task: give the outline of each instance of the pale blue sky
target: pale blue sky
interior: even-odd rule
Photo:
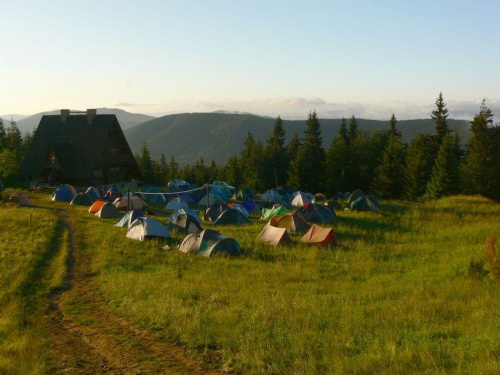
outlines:
[[[304,116],[315,108],[334,117],[336,113],[361,111],[358,117],[385,117],[387,112],[406,113],[401,117],[421,117],[441,91],[452,107],[472,105],[485,96],[495,108],[500,98],[500,33],[499,29],[500,1],[246,1],[10,1],[0,0],[0,38],[2,53],[0,61],[0,114],[29,114],[59,108],[82,109],[96,107],[117,107],[133,112],[159,114],[185,111],[238,110],[285,117]]]

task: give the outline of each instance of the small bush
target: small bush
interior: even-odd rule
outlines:
[[[486,245],[485,254],[489,264],[491,273],[494,280],[500,280],[500,262],[498,258],[495,245],[497,240],[496,235],[492,235],[486,239]]]

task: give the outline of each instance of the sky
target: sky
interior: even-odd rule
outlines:
[[[388,119],[393,112],[397,118],[428,118],[441,91],[453,118],[469,118],[479,111],[479,102],[486,97],[487,105],[500,115],[500,30],[497,26],[500,15],[500,0],[452,1],[391,1],[387,0],[315,1],[242,1],[202,0],[176,1],[36,0],[12,1],[0,0],[0,114],[32,114],[55,109],[120,108],[130,112],[156,115],[185,112],[239,111],[284,118],[304,118],[314,109],[320,116],[334,118],[354,115],[359,118]]]

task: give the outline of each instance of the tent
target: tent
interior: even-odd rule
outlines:
[[[166,202],[166,199],[164,195],[160,193],[160,191],[157,187],[153,186],[148,186],[144,191],[144,193],[148,193],[142,195],[143,200],[148,200],[153,203],[162,203]]]
[[[202,230],[202,229],[199,217],[194,216],[190,213],[185,212],[183,209],[179,209],[172,214],[167,223],[167,227],[171,230],[176,230],[183,233],[193,233]]]
[[[64,184],[64,186],[66,186],[71,192],[74,197],[77,193],[76,189],[71,185],[69,184]]]
[[[118,210],[112,203],[108,202],[106,202],[95,215],[101,218],[109,218],[121,216]]]
[[[11,195],[10,195],[9,199],[11,202],[15,202],[19,204],[17,205],[20,207],[29,207],[34,206],[32,202],[30,200],[25,194],[19,193],[15,193]]]
[[[313,224],[309,230],[301,239],[301,241],[310,244],[322,246],[331,246],[329,245],[337,246],[337,240],[332,228],[324,228],[317,225]]]
[[[179,198],[186,202],[187,204],[194,203],[200,199],[194,199],[192,195],[190,193],[186,192],[179,192],[177,193],[172,193],[164,194],[165,197],[168,202],[170,202],[175,199]]]
[[[294,206],[305,206],[303,205],[308,204],[312,203],[311,200],[306,194],[299,192],[293,199],[291,203]]]
[[[287,214],[289,215],[277,216],[273,217],[270,221],[270,225],[275,227],[284,228],[291,233],[299,233],[308,231],[310,229],[310,225],[303,219],[299,216],[291,214]]]
[[[223,203],[219,204],[217,204],[213,205],[206,210],[204,216],[204,220],[210,221],[212,222],[216,220],[224,211],[230,210],[230,207]]]
[[[133,221],[126,235],[127,238],[135,239],[140,241],[144,241],[146,239],[151,239],[158,238],[160,239],[171,238],[170,230],[163,225],[163,224],[156,220],[148,217],[140,217]]]
[[[241,189],[243,190],[238,190],[235,196],[237,198],[236,199],[244,201],[248,200],[257,199],[257,195],[254,190],[248,189]]]
[[[311,204],[306,204],[294,213],[299,216],[305,220],[309,222],[320,224],[332,223],[337,220],[335,213],[325,205]]]
[[[53,191],[52,196],[52,201],[66,201],[70,202],[76,194],[73,194],[72,189],[71,189],[66,185],[60,185]]]
[[[179,250],[186,253],[191,253],[198,254],[209,257],[218,253],[228,255],[237,256],[243,253],[237,241],[231,238],[229,238],[216,231],[208,229],[186,236],[179,247]]]
[[[270,225],[270,222],[268,222],[260,233],[257,238],[258,241],[266,243],[266,244],[274,246],[283,245],[287,246],[291,244],[291,240],[286,229],[287,228],[280,228]]]
[[[235,209],[239,211],[246,217],[248,217],[250,214],[248,210],[241,204],[234,203],[232,204],[228,204],[228,207],[229,205],[231,209]]]
[[[71,200],[70,204],[75,205],[87,206],[91,206],[92,205],[94,201],[90,195],[86,193],[78,193],[78,194],[74,196],[75,197]]]
[[[289,211],[294,209],[293,205],[289,202],[284,201],[280,200],[280,201],[275,203],[272,207],[273,208],[277,208],[282,207]]]
[[[286,193],[282,195],[281,196],[280,201],[282,202],[286,202],[288,203],[293,201],[294,197],[292,194]]]
[[[122,196],[122,195],[118,189],[116,188],[111,188],[106,192],[105,197],[108,201],[113,202],[118,198]]]
[[[164,207],[164,209],[174,211],[176,211],[180,209],[185,209],[189,210],[190,209],[188,204],[187,203],[183,198],[178,197],[173,199]]]
[[[229,209],[231,210],[227,210],[220,214],[220,215],[213,223],[213,225],[238,225],[236,226],[244,225],[249,223],[249,221],[239,210],[233,209]]]
[[[343,210],[343,206],[336,200],[330,200],[325,203],[326,207],[327,206],[332,210],[341,211]]]
[[[350,208],[351,206],[351,210],[358,211],[370,211],[375,213],[379,212],[378,211],[376,203],[369,198],[363,195],[359,197],[351,203]]]
[[[277,191],[270,189],[272,190],[268,190],[261,196],[261,200],[266,201],[270,201],[275,202],[280,200],[281,199],[281,195],[276,192]]]
[[[129,209],[133,210],[135,209],[139,210],[147,206],[143,200],[139,197],[137,196],[134,196],[130,197],[130,203],[127,197],[125,197],[117,198],[113,203],[114,206],[118,209],[122,209],[126,210]]]
[[[100,194],[98,189],[92,186],[89,186],[85,192],[85,193],[89,195],[92,199],[94,201],[100,198]]]
[[[268,209],[264,208],[262,209],[262,213],[261,215],[260,220],[266,220],[279,215],[283,215],[287,214],[287,213],[286,209],[281,206],[277,208],[272,208]]]
[[[226,201],[222,198],[220,196],[209,193],[209,205],[212,206],[216,204],[226,203]],[[207,195],[205,195],[198,203],[198,205],[208,206],[207,205]]]
[[[359,189],[358,189],[353,192],[352,193],[347,200],[347,202],[349,205],[354,201],[360,197],[365,195],[363,191]]]
[[[93,203],[89,209],[89,212],[94,214],[97,213],[104,204],[108,202],[107,201],[103,199],[99,199]]]
[[[210,188],[209,193],[211,195],[215,195],[219,197],[226,203],[228,202],[228,198],[224,192],[219,189],[215,188]],[[232,196],[232,193],[231,194]]]
[[[115,225],[115,226],[120,227],[125,227],[130,228],[131,225],[134,220],[140,217],[144,216],[143,212],[139,210],[131,210],[126,213]]]
[[[321,194],[322,193],[316,193],[312,199],[311,203],[322,204],[324,204],[325,203],[327,199],[326,199],[325,195]]]
[[[257,205],[255,201],[251,200],[246,200],[241,204],[251,215],[251,213],[256,212],[260,210],[259,206]]]

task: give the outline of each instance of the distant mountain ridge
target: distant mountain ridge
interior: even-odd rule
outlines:
[[[131,113],[117,108],[97,108],[97,114],[115,114],[123,130],[131,128],[141,123],[154,119],[156,118],[148,115]],[[55,110],[51,111],[43,112],[22,118],[16,121],[18,127],[22,133],[34,131],[32,130],[37,127],[43,115],[51,115],[60,114],[60,110]],[[7,127],[10,122],[10,118],[3,118],[5,127]]]
[[[273,128],[275,119],[248,114],[234,113],[222,113],[218,111],[209,113],[186,113],[163,116],[140,124],[124,131],[126,137],[133,152],[139,153],[143,142],[146,142],[153,158],[159,158],[163,152],[168,159],[173,155],[181,165],[191,163],[203,156],[206,164],[213,160],[218,164],[223,164],[233,155],[239,155],[249,132],[251,132],[255,140],[265,143]],[[408,120],[398,121],[397,126],[401,131],[404,141],[408,141],[420,133],[434,134],[435,124],[431,118],[421,120]],[[341,119],[320,119],[324,148],[328,148],[333,138],[338,135]],[[287,133],[287,143],[291,138],[296,130],[301,138],[306,128],[306,120],[282,120]],[[388,121],[376,120],[357,119],[358,128],[363,131],[388,130]],[[450,129],[457,129],[463,142],[467,142],[469,138],[469,122],[465,120],[449,120]]]

